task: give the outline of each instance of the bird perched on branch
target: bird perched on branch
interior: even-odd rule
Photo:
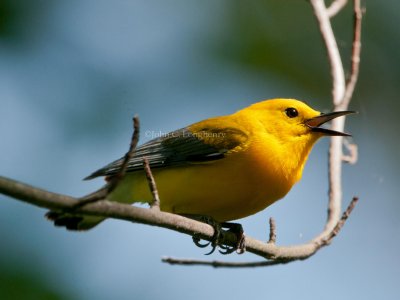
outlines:
[[[314,143],[322,136],[348,136],[348,134],[320,127],[324,123],[338,117],[346,115],[353,112],[345,111],[322,114],[300,101],[292,99],[273,99],[256,103],[230,115],[210,118],[161,136],[138,147],[127,164],[127,173],[112,193],[106,197],[110,200],[126,203],[151,203],[152,197],[143,167],[143,159],[147,158],[156,183],[160,199],[160,207],[162,211],[185,215],[207,216],[218,222],[225,222],[242,218],[259,212],[286,195],[292,187],[301,177],[304,166]],[[74,230],[88,230],[100,222],[105,218],[90,216],[77,217],[55,212],[52,217],[57,225],[61,225]],[[85,179],[90,179],[100,176],[110,177],[118,173],[123,159],[120,159],[96,171]]]

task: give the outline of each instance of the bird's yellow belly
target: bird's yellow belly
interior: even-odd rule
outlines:
[[[153,172],[156,182],[160,198],[161,210],[179,214],[205,215],[221,222],[243,218],[262,210],[285,195],[294,183],[287,182],[273,170],[265,166],[260,169],[259,162],[244,157],[228,158],[210,163],[186,166],[160,170],[154,169]],[[152,198],[144,172],[136,172],[127,176],[113,194],[112,199],[116,201],[123,201],[128,203],[137,202],[150,202]]]

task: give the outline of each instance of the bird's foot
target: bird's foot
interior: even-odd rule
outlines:
[[[195,245],[201,248],[205,248],[211,245],[211,250],[207,253],[204,255],[209,255],[213,253],[216,249],[221,235],[222,228],[220,223],[216,221],[212,218],[207,216],[188,216],[190,217],[197,220],[212,226],[214,230],[214,233],[212,238],[210,242],[203,243],[199,242],[202,240],[197,236],[195,234],[192,238]]]
[[[221,224],[221,228],[225,228],[229,229],[226,231],[234,233],[236,235],[237,241],[236,245],[233,247],[223,245],[219,246],[226,251],[218,251],[222,254],[229,254],[235,251],[239,254],[243,254],[245,251],[246,246],[245,237],[244,231],[242,225],[238,223],[233,223],[225,222]]]
[[[212,238],[210,242],[203,243],[199,242],[202,240],[198,236],[194,235],[192,239],[197,247],[204,248],[211,245],[212,249],[204,255],[209,255],[213,253],[218,246],[222,249],[218,251],[224,255],[230,254],[235,251],[239,254],[245,253],[245,237],[243,229],[241,224],[235,223],[230,223],[226,222],[220,223],[216,221],[210,217],[199,216],[189,216],[195,219],[210,225],[214,228],[214,233]],[[236,234],[237,238],[237,243],[234,247],[223,245],[219,245],[219,240],[223,232],[227,231]],[[229,229],[224,231],[223,228]]]

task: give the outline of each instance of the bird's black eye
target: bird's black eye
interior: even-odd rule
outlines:
[[[294,118],[298,116],[298,112],[297,109],[293,108],[294,107],[290,107],[285,110],[286,115],[290,118]]]

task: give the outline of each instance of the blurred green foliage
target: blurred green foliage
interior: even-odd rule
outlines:
[[[12,48],[19,48],[26,46],[26,42],[30,42],[34,31],[38,29],[38,26],[43,19],[45,15],[51,7],[51,1],[47,0],[37,0],[33,1],[19,0],[2,0],[0,3],[0,34],[1,44],[5,43]]]
[[[235,1],[227,2],[224,24],[213,41],[215,45],[216,53],[220,59],[239,66],[244,69],[249,69],[257,72],[267,80],[272,76],[276,76],[285,81],[290,80],[293,84],[309,90],[319,95],[329,89],[329,72],[324,47],[316,37],[319,33],[310,7],[301,1]],[[318,85],[315,79],[318,75]]]
[[[38,268],[32,268],[28,266],[16,268],[16,265],[11,266],[0,263],[0,299],[7,300],[38,300],[36,299],[45,300],[58,300],[67,299],[67,297],[57,290],[58,287],[52,287],[48,284]]]

